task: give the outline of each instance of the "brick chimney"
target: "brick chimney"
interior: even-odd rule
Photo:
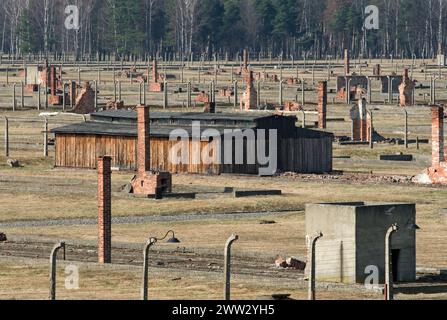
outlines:
[[[349,51],[350,50],[346,49],[344,51],[344,61],[345,71],[345,75],[349,75],[350,73],[350,62]]]
[[[102,157],[98,157],[97,161],[98,179],[98,191],[97,195],[98,217],[98,263],[104,264],[107,263],[111,263],[111,157],[106,156]]]
[[[327,109],[327,83],[326,81],[322,81],[318,83],[318,93],[317,91],[318,99],[318,128],[321,129],[326,129],[327,125],[326,121]]]
[[[431,106],[432,118],[432,166],[435,167],[439,166],[440,163],[445,162],[444,149],[444,108],[439,106]]]
[[[404,68],[403,73],[403,81],[405,81],[405,79],[409,78],[409,72],[408,68]]]
[[[51,95],[54,96],[57,94],[57,82],[56,67],[52,66],[50,68],[50,83]]]
[[[138,133],[137,152],[137,166],[138,174],[143,174],[146,172],[150,171],[150,126],[149,107],[142,105],[137,106],[138,120],[137,135]]]

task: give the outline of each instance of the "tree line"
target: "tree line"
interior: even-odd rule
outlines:
[[[445,48],[444,0],[1,0],[0,7],[1,52],[20,55],[35,53],[72,53],[79,57],[100,53],[117,55],[172,54],[186,58],[204,54],[210,59],[215,54],[232,56],[244,48],[263,56],[276,56],[302,58],[303,56],[317,58],[341,56],[344,49],[348,48],[353,56],[366,57],[433,57]],[[79,30],[68,30],[64,24],[67,16],[65,9],[67,5],[76,5],[79,9]],[[364,22],[368,15],[365,9],[370,4],[379,8],[379,29],[373,30],[364,29]]]

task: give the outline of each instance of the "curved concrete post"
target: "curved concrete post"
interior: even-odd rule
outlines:
[[[405,108],[403,109],[404,115],[404,140],[405,148],[408,149],[408,112]]]
[[[231,299],[231,248],[233,243],[239,239],[238,235],[232,235],[227,241],[225,246],[224,257],[224,277],[225,281],[224,288],[224,300],[228,300],[227,301]]]
[[[308,300],[316,300],[315,285],[315,276],[316,272],[315,259],[315,252],[316,244],[319,239],[323,237],[323,235],[320,231],[311,241],[310,246],[310,257],[309,255],[310,261],[309,283],[308,292]]]
[[[368,103],[371,103],[372,101],[372,88],[371,79],[368,75],[367,77],[368,85]]]
[[[16,95],[16,83],[14,83],[13,86],[13,107],[12,105],[13,109],[11,110],[15,111],[17,106]]]
[[[392,254],[391,243],[392,235],[398,231],[399,227],[397,224],[393,224],[387,231],[385,239],[385,300],[394,300],[393,283],[392,263],[391,254]]]
[[[302,107],[304,107],[305,103],[305,82],[304,78],[301,78],[301,91],[302,95],[301,100]]]
[[[374,131],[373,114],[373,111],[371,110],[369,110],[367,111],[370,119],[369,134],[370,140],[369,138],[369,143],[370,149],[374,149],[374,139],[373,135]]]
[[[148,257],[150,248],[158,241],[154,238],[151,238],[145,245],[143,252],[143,275],[142,282],[141,295],[141,299],[145,301],[148,300]]]
[[[51,252],[50,259],[50,286],[49,299],[52,300],[56,300],[56,270],[57,254],[60,249],[64,249],[64,255],[63,259],[65,260],[65,242],[60,242],[54,246]]]
[[[20,88],[21,102],[21,108],[24,108],[25,106],[24,89],[24,85],[23,80],[20,84]]]
[[[282,77],[279,82],[279,105],[282,106],[283,102],[283,82]]]
[[[9,157],[9,120],[7,116],[4,116],[5,121],[4,128],[4,138],[5,156],[8,157]]]
[[[43,127],[44,133],[43,131],[44,139],[43,143],[44,145],[44,149],[43,151],[44,157],[48,157],[48,118],[46,117],[44,117],[44,129]]]
[[[234,89],[234,108],[237,108],[238,102],[238,81],[236,80],[233,85]]]
[[[350,104],[351,103],[350,88],[351,83],[352,79],[350,78],[346,78],[347,82],[346,94],[347,104]]]

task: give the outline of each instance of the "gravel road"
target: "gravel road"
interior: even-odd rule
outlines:
[[[215,220],[234,220],[253,219],[271,216],[277,216],[279,217],[291,214],[291,211],[287,211],[283,212],[261,212],[239,213],[211,214],[191,214],[169,215],[136,216],[114,217],[112,219],[112,224],[136,224],[150,222],[173,222],[177,221],[181,222],[188,221]],[[97,218],[71,218],[69,219],[37,220],[2,222],[0,224],[0,228],[38,227],[61,226],[92,225],[97,224]]]

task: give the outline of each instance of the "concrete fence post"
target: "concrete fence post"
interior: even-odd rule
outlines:
[[[148,260],[149,252],[150,248],[157,242],[151,238],[145,245],[143,252],[143,275],[141,293],[141,299],[144,301],[148,300],[148,265],[149,261]]]
[[[44,130],[43,134],[44,138],[43,139],[44,148],[43,153],[44,157],[48,157],[48,118],[46,117],[44,117],[44,126],[43,130]]]
[[[118,100],[121,101],[122,101],[122,85],[120,80],[118,80]]]
[[[315,259],[316,255],[315,254],[316,244],[319,239],[323,237],[323,235],[321,232],[315,236],[311,241],[310,246],[310,252],[309,256],[310,262],[309,281],[308,294],[308,300],[316,300],[315,283],[316,283],[315,279],[316,271],[316,264]]]
[[[62,107],[63,111],[65,111],[66,105],[66,83],[62,83]]]
[[[143,104],[142,103],[142,82],[139,82],[139,105]]]
[[[192,100],[191,99],[192,86],[191,81],[189,81],[187,87],[187,107],[190,108],[191,108],[192,105],[191,104]]]
[[[230,301],[231,297],[231,248],[233,243],[239,239],[238,235],[232,235],[227,241],[225,246],[224,257],[224,277],[225,281],[224,288],[224,300]]]
[[[279,105],[282,106],[283,102],[283,82],[282,77],[279,82]]]
[[[234,86],[233,84],[234,90],[234,108],[237,108],[238,102],[238,81],[236,81],[238,80],[234,81]]]
[[[166,109],[168,108],[168,82],[165,81],[164,84],[164,88],[163,93],[164,97],[163,102],[163,108]]]
[[[45,81],[45,108],[47,111],[49,103],[48,102],[48,81]]]
[[[65,242],[60,242],[54,246],[51,252],[50,259],[50,276],[49,280],[50,284],[49,293],[49,299],[52,300],[56,300],[56,271],[57,254],[60,249],[63,249],[64,253],[64,261],[65,259]]]
[[[301,102],[303,108],[305,104],[305,81],[303,77],[301,80]]]
[[[348,105],[351,103],[351,92],[350,88],[351,82],[352,79],[347,77],[346,78],[346,101]]]
[[[374,131],[373,114],[373,111],[371,110],[369,110],[368,113],[370,119],[369,132],[369,143],[370,149],[374,149],[374,139],[373,135]]]
[[[405,148],[408,149],[408,111],[405,109],[403,109],[404,115],[404,140]]]
[[[21,108],[24,108],[25,106],[24,90],[24,84],[22,81],[20,84],[21,104]]]
[[[13,106],[12,110],[15,111],[17,106],[16,97],[16,83],[14,83],[13,86],[13,104],[12,108]]]
[[[37,86],[38,89],[37,92],[38,97],[37,110],[40,110],[41,108],[41,86],[39,83]]]
[[[391,254],[392,256],[391,240],[394,233],[398,231],[399,227],[397,224],[393,224],[387,231],[385,241],[385,300],[394,300],[393,282],[392,261]]]
[[[5,156],[8,157],[9,157],[9,121],[8,117],[4,116],[5,121],[4,126],[4,138]]]
[[[306,114],[304,110],[300,110],[302,111],[302,128],[306,128]]]
[[[92,81],[94,82],[94,108],[95,112],[98,111],[98,84],[96,80]]]

